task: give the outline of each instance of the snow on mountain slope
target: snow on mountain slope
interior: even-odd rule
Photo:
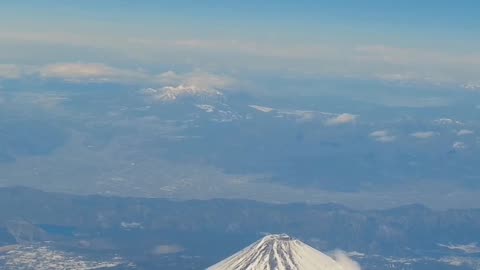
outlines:
[[[149,88],[142,91],[144,94],[150,96],[156,100],[165,102],[174,101],[183,97],[219,97],[223,96],[223,93],[215,89],[197,87],[193,85],[180,85],[175,87],[171,86],[167,86],[160,89]]]
[[[274,111],[276,109],[272,108],[263,106],[255,105],[247,105],[250,107],[259,111],[267,113]]]
[[[345,267],[330,257],[311,247],[296,239],[291,238],[287,235],[284,234],[280,235],[269,235],[251,245],[243,250],[220,262],[206,269],[208,270],[354,270]]]

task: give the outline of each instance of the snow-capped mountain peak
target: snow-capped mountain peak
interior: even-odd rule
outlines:
[[[167,86],[160,89],[149,88],[144,90],[144,94],[152,97],[156,100],[163,101],[174,101],[180,98],[185,97],[218,97],[223,96],[223,93],[215,89],[198,87],[194,85],[182,85],[184,84],[176,86]]]
[[[323,253],[296,239],[290,237],[284,234],[277,235],[269,235],[247,247],[241,251],[222,261],[206,269],[209,270],[285,270],[351,270],[345,268],[332,258]]]

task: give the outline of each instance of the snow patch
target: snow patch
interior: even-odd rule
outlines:
[[[167,102],[176,100],[185,97],[218,97],[223,96],[223,93],[215,89],[197,87],[193,85],[180,85],[178,86],[167,86],[160,89],[148,88],[141,91],[146,95],[152,97],[154,100]]]
[[[461,86],[465,89],[470,90],[480,90],[480,83],[475,82],[472,82],[464,84]]]
[[[453,149],[456,150],[462,150],[467,148],[466,144],[462,142],[454,142],[452,146]]]
[[[459,130],[457,133],[458,136],[462,136],[473,135],[475,132],[471,130],[465,129],[461,129],[463,130]]]
[[[462,122],[449,118],[441,118],[434,120],[434,124],[441,125],[449,125],[458,124],[458,125],[462,124]]]
[[[198,105],[194,105],[198,108],[204,110],[204,111],[209,113],[214,112],[215,108],[214,106],[206,104],[196,104]]]
[[[471,254],[480,253],[480,247],[477,246],[477,243],[471,243],[469,244],[454,245],[452,244],[438,244],[438,246],[446,248],[451,250],[455,250],[462,251],[466,253]]]
[[[143,227],[141,223],[137,222],[126,222],[122,221],[120,224],[120,226],[124,229],[128,230],[135,229],[142,229]]]
[[[274,109],[269,107],[254,105],[250,105],[248,106],[259,111],[266,113],[272,112]]]

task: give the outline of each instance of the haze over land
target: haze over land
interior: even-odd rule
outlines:
[[[417,202],[440,208],[478,207],[480,123],[478,39],[469,31],[479,27],[473,1],[455,7],[430,1],[414,4],[405,2],[388,5],[371,0],[361,5],[307,0],[300,3],[257,2],[227,3],[169,3],[147,0],[138,5],[126,2],[111,10],[117,3],[111,0],[101,1],[59,2],[49,0],[36,3],[3,3],[0,14],[0,186],[21,185],[71,193],[176,198],[244,198],[275,202],[337,202],[361,208],[388,207]]]
[[[256,93],[239,85],[224,86],[226,79],[205,73],[181,75],[171,72],[159,77],[185,77],[174,83],[161,83],[155,88],[147,88],[140,85],[95,82],[87,83],[67,82],[62,79],[46,79],[31,77],[3,81],[0,96],[3,102],[1,109],[0,185],[24,185],[46,190],[85,194],[97,194],[184,199],[197,198],[244,198],[274,202],[336,202],[358,207],[390,207],[412,203],[421,203],[440,208],[477,206],[478,184],[479,137],[478,110],[475,105],[476,92],[455,96],[458,90],[436,90],[427,85],[399,85],[395,83],[375,82],[356,86],[373,95],[380,93],[368,89],[382,86],[394,96],[398,92],[415,90],[440,100],[447,100],[448,104],[392,105],[387,103],[375,104],[355,96],[343,96],[328,92],[331,87],[348,91],[350,85],[343,82],[314,80],[318,85],[317,92],[306,95],[292,94],[288,96]],[[174,90],[169,87],[202,81],[197,84]],[[285,80],[284,85],[295,84],[295,80]],[[422,99],[410,97],[415,103]]]

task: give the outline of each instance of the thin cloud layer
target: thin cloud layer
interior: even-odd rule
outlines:
[[[115,83],[144,84],[152,85],[155,87],[187,88],[204,89],[216,89],[227,90],[235,84],[236,80],[229,76],[225,75],[220,75],[198,70],[191,72],[180,74],[173,71],[169,71],[159,74],[155,74],[142,70],[136,70],[125,68],[118,68],[102,63],[85,63],[79,62],[67,63],[57,63],[40,66],[29,66],[0,64],[0,79],[21,79],[24,77],[34,77],[48,79],[56,79],[76,83],[86,83],[93,82],[100,83],[104,82]]]
[[[20,44],[17,54],[21,55],[27,44],[32,48],[39,45],[51,44],[60,46],[80,48],[87,52],[92,48],[105,48],[118,53],[117,60],[125,60],[124,55],[135,59],[140,63],[151,63],[156,58],[161,59],[170,58],[172,64],[182,64],[186,54],[193,61],[205,60],[205,55],[219,52],[230,57],[209,58],[215,65],[225,67],[257,67],[262,69],[298,71],[304,73],[327,75],[334,75],[401,82],[423,82],[435,85],[444,84],[453,85],[466,90],[479,90],[478,74],[471,71],[480,69],[480,55],[476,53],[453,53],[445,50],[436,52],[431,49],[414,49],[397,46],[389,46],[381,43],[367,44],[359,46],[339,46],[338,42],[332,42],[328,44],[300,44],[293,46],[283,43],[258,40],[224,40],[216,38],[205,40],[188,39],[168,40],[147,36],[138,36],[127,39],[111,33],[72,34],[45,32],[17,32],[9,33],[5,31],[0,36],[0,40]]]
[[[52,78],[75,82],[137,82],[143,79],[148,79],[148,75],[142,72],[124,69],[115,68],[101,63],[61,63],[57,64],[53,64],[44,66],[39,69],[38,75],[43,78]]]
[[[21,69],[18,66],[9,64],[0,64],[0,79],[17,79],[21,77],[22,73]]]
[[[18,105],[26,104],[40,107],[44,109],[54,109],[70,99],[66,96],[54,93],[46,93],[28,92],[23,93],[19,93],[12,99],[10,101]]]
[[[419,139],[429,139],[435,136],[436,134],[435,132],[431,131],[421,131],[419,132],[415,132],[410,134],[411,136],[416,138]]]
[[[378,45],[372,45],[360,46],[355,49],[358,54],[358,59],[371,66],[372,69],[376,62],[385,70],[385,66],[394,72],[383,73],[383,71],[376,74],[378,78],[390,81],[411,82],[420,82],[429,83],[434,85],[453,84],[461,88],[465,88],[464,85],[471,85],[468,80],[466,83],[464,77],[471,74],[470,69],[480,67],[480,54],[453,54],[449,52],[430,50],[405,48],[380,44]],[[447,70],[454,70],[458,73],[454,75],[450,72],[445,72],[439,67],[443,67]],[[425,67],[428,69],[420,69],[417,67]]]
[[[157,80],[162,84],[168,86],[176,86],[183,85],[187,87],[193,87],[201,89],[220,89],[224,90],[230,87],[235,83],[234,79],[228,76],[223,76],[201,71],[195,71],[190,73],[180,74],[173,71],[167,71],[157,76]]]
[[[388,131],[384,130],[377,130],[379,131],[375,131],[371,133],[370,134],[371,137],[381,137],[388,136]]]

